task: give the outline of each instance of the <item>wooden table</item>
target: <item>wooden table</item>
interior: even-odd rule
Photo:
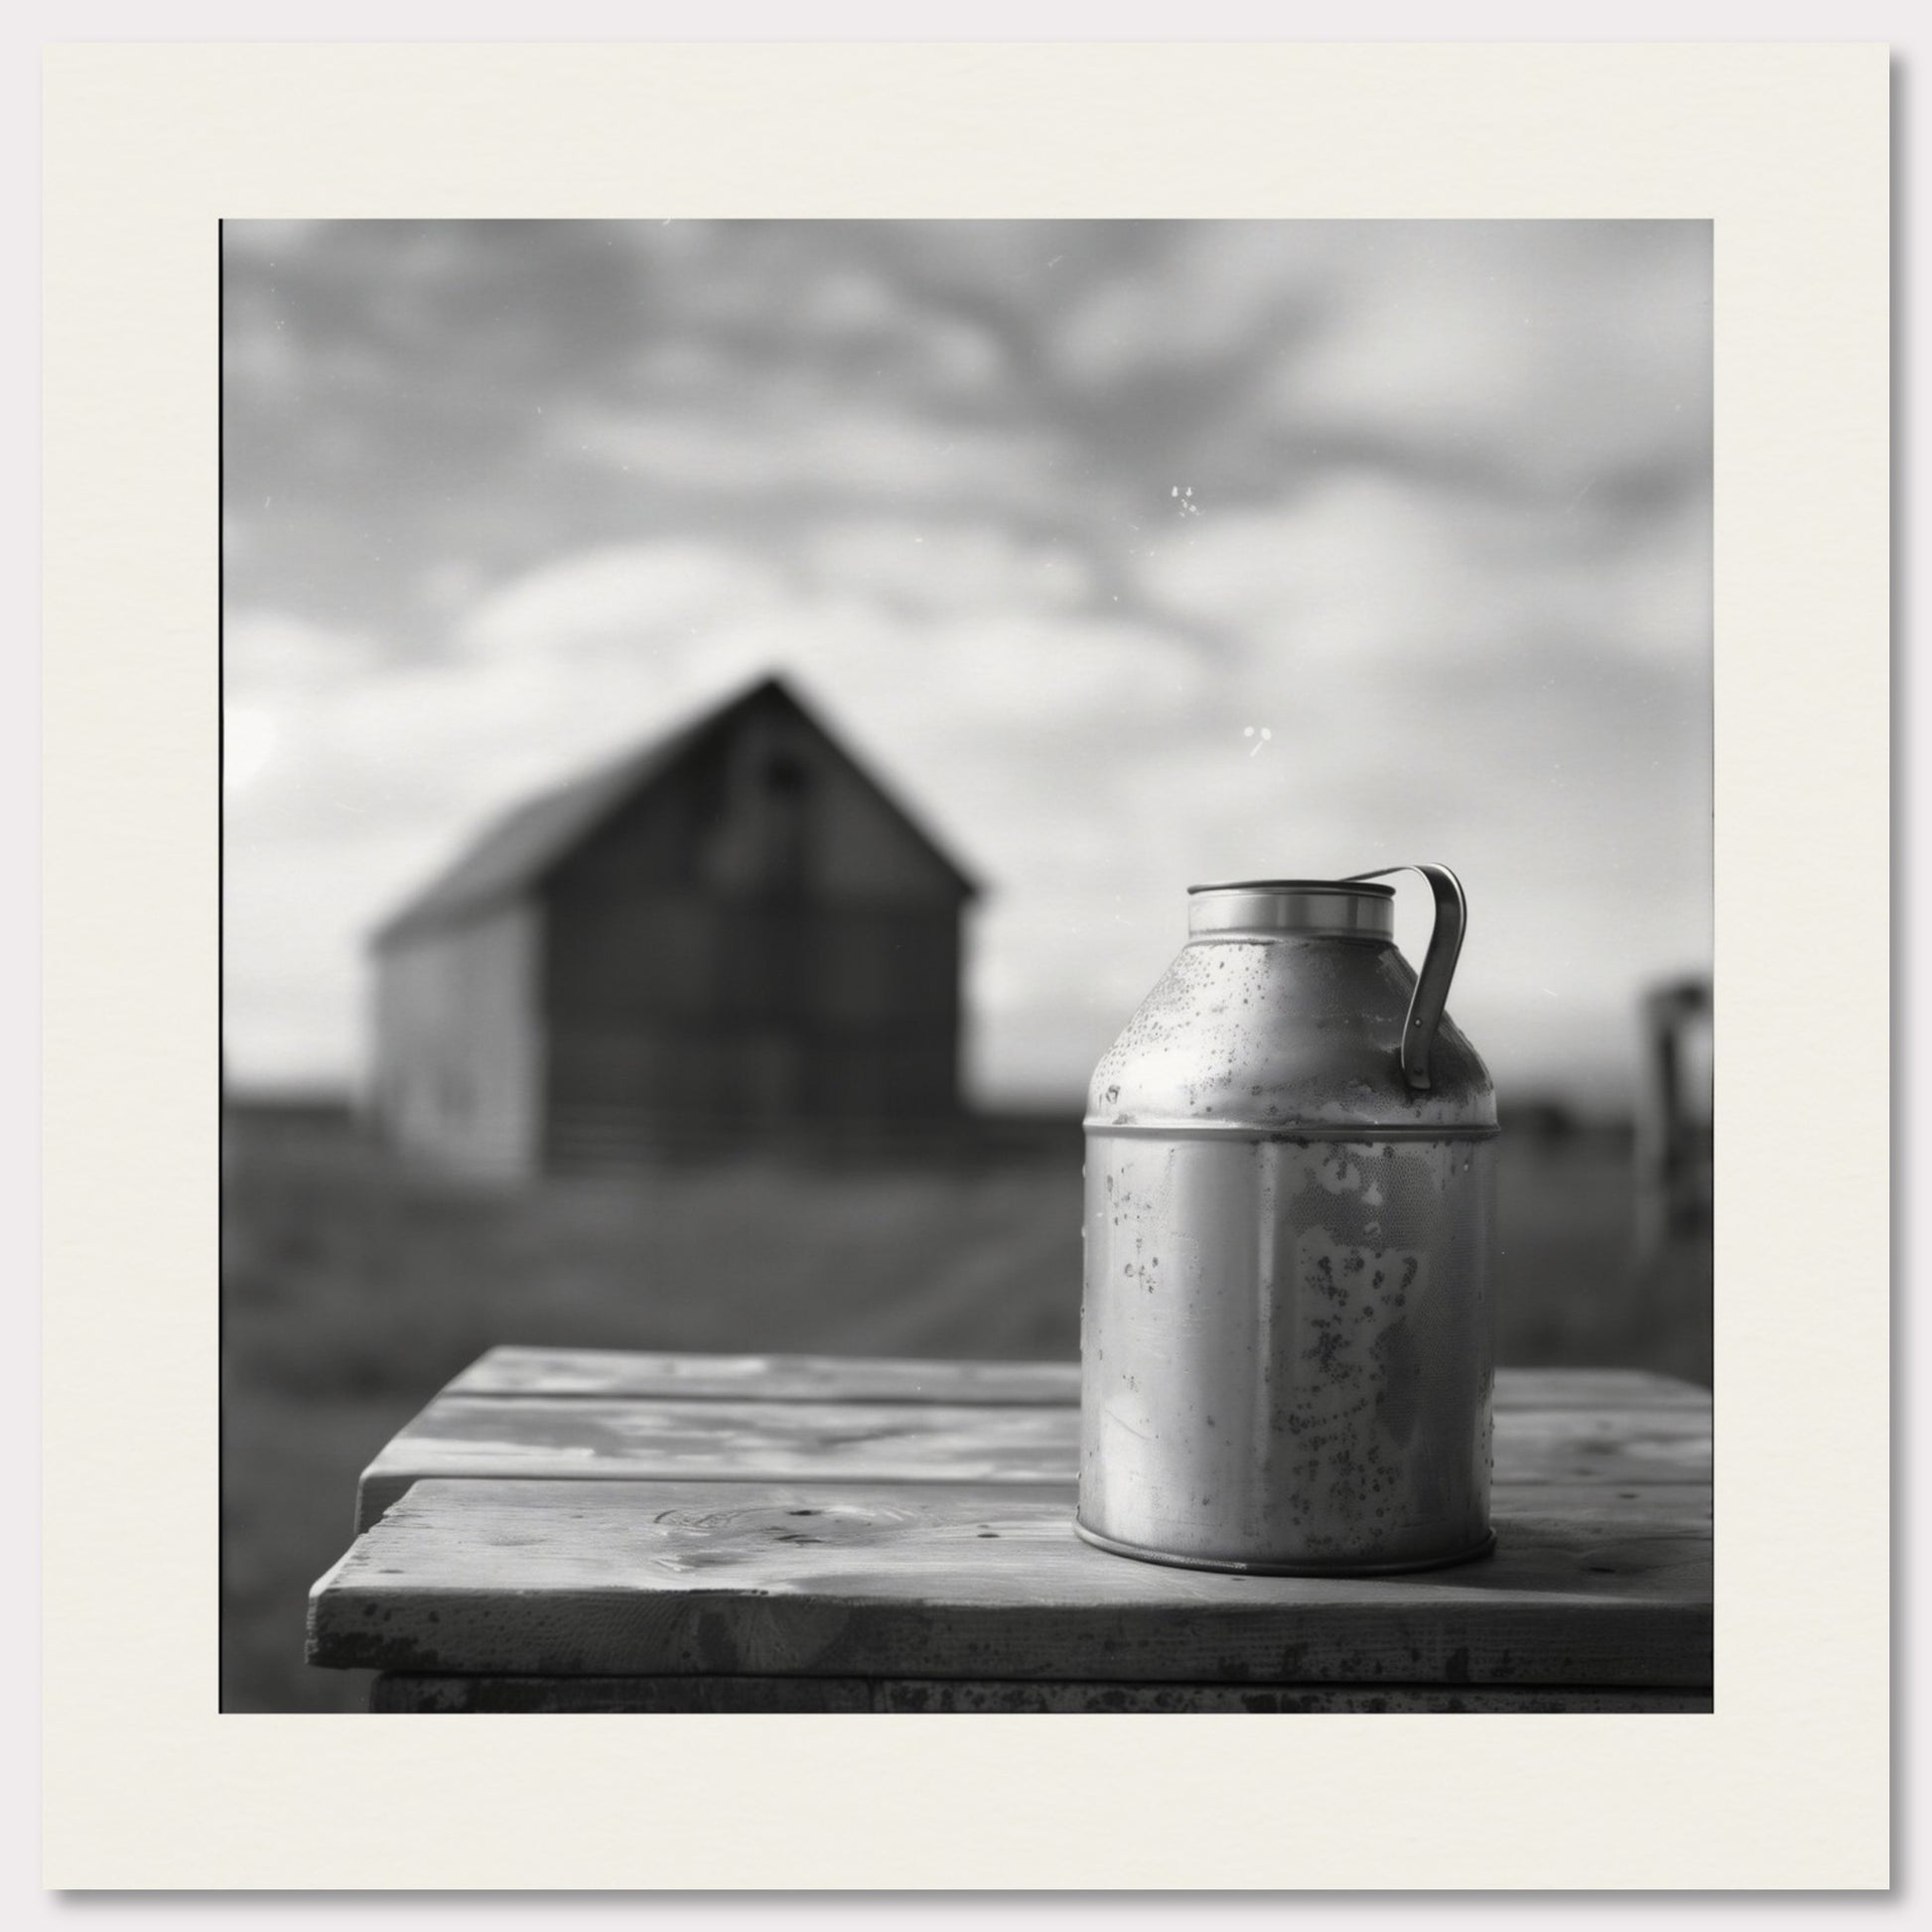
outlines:
[[[374,1668],[376,1711],[1709,1711],[1712,1707],[1711,1398],[1691,1385],[1632,1371],[1502,1371],[1496,1379],[1495,1555],[1408,1578],[1351,1580],[1236,1577],[1138,1563],[1085,1546],[1071,1531],[1077,1445],[1075,1365],[653,1355],[500,1348],[483,1356],[387,1446],[362,1476],[355,1543],[311,1592],[308,1657],[318,1666]]]

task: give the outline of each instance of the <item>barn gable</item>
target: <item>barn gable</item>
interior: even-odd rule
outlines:
[[[488,828],[450,868],[376,929],[371,942],[379,950],[531,894],[621,812],[643,803],[659,786],[668,791],[686,769],[759,722],[780,722],[809,734],[820,754],[835,763],[851,785],[916,846],[945,892],[959,900],[977,897],[978,885],[866,769],[853,759],[780,678],[771,675],[704,717],[584,776],[516,806]]]

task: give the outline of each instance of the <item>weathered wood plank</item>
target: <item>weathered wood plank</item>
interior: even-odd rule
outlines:
[[[748,1402],[443,1395],[391,1441],[363,1473],[357,1504],[357,1529],[367,1528],[415,1482],[430,1478],[729,1479],[1050,1483],[1067,1480],[1077,1467],[1078,1410],[1062,1406]],[[1690,1409],[1499,1409],[1495,1419],[1496,1481],[1709,1482],[1712,1472],[1708,1414]]]
[[[1713,1492],[1709,1483],[1643,1481],[1635,1484],[1560,1481],[1497,1484],[1492,1491],[1492,1517],[1500,1535],[1512,1524],[1525,1519],[1550,1517],[1574,1524],[1580,1532],[1601,1532],[1614,1538],[1639,1523],[1649,1532],[1712,1536]]]
[[[1067,1361],[1005,1362],[786,1355],[706,1355],[501,1346],[488,1351],[448,1385],[447,1394],[574,1397],[944,1403],[949,1404],[1078,1404],[1079,1364]],[[1498,1373],[1494,1398],[1498,1409],[1564,1406],[1702,1408],[1709,1405],[1710,1393],[1673,1378],[1627,1369],[1505,1369]]]
[[[1574,1409],[1496,1411],[1494,1418],[1494,1480],[1498,1485],[1591,1482],[1619,1485],[1683,1482],[1709,1486],[1713,1478],[1712,1427],[1709,1409],[1634,1410],[1579,1407]]]
[[[1079,1367],[1074,1361],[1004,1362],[785,1355],[715,1355],[503,1347],[491,1348],[448,1385],[448,1394],[752,1401],[894,1402],[1047,1405],[1078,1403]]]
[[[1239,1713],[1272,1715],[1321,1713],[1710,1713],[1712,1694],[1693,1690],[1442,1687],[1401,1685],[1285,1687],[1253,1685],[865,1679],[786,1677],[469,1677],[385,1672],[371,1684],[370,1710],[385,1713]]]
[[[1540,1511],[1534,1489],[1499,1498],[1496,1555],[1440,1572],[1372,1580],[1232,1577],[1131,1562],[1093,1549],[1074,1538],[1065,1487],[559,1481],[420,1481],[317,1586],[310,1602],[310,1660],[331,1666],[490,1675],[723,1675],[1307,1683],[1707,1688],[1711,1681],[1711,1564],[1708,1532],[1646,1516],[1642,1490],[1619,1523]]]
[[[1063,1481],[1076,1465],[1078,1413],[1071,1408],[883,1403],[619,1401],[444,1396],[394,1438],[362,1474],[357,1527],[367,1527],[413,1483],[428,1477],[622,1479],[669,1477],[865,1481],[1036,1483]]]
[[[1690,1410],[1710,1414],[1712,1391],[1679,1378],[1638,1370],[1610,1368],[1502,1368],[1496,1372],[1493,1401],[1497,1411],[1576,1406],[1631,1410],[1659,1408]]]

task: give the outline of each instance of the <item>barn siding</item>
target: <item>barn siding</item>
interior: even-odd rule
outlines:
[[[803,1121],[939,1120],[957,1111],[960,883],[950,869],[811,728],[785,713],[752,717],[620,813],[556,870],[546,895],[546,1075],[553,1148],[711,1127],[742,1131]],[[796,767],[798,779],[775,805],[759,785],[775,759]],[[796,815],[790,824],[773,824],[774,809]]]
[[[541,1155],[542,1051],[540,1029],[541,909],[521,902],[481,913],[459,924],[418,933],[377,955],[375,1016],[378,1111],[390,1136],[404,1151],[462,1173],[512,1177],[533,1171]]]
[[[959,1017],[957,910],[866,904],[771,908],[755,902],[663,894],[632,900],[552,898],[548,923],[548,1095],[552,1116],[638,1114],[672,1123],[939,1118],[956,1111]]]

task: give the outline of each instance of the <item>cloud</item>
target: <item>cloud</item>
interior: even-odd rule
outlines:
[[[1687,497],[1637,524],[1584,499],[1525,512],[1397,474],[1364,471],[1335,474],[1277,503],[1203,517],[1174,530],[1131,560],[1137,587],[1155,609],[1239,638],[1244,662],[1284,674],[1382,685],[1406,675],[1434,690],[1472,678],[1498,663],[1545,676],[1580,650],[1672,663],[1693,679],[1704,676],[1711,616],[1708,501]]]
[[[371,634],[328,626],[301,616],[273,610],[244,608],[226,613],[223,627],[223,702],[259,700],[298,706],[329,688],[361,687],[391,668],[380,641]]]
[[[818,590],[857,592],[900,611],[923,616],[1074,610],[1093,603],[1098,585],[1091,559],[1067,539],[1034,537],[991,521],[962,522],[939,517],[875,516],[822,521],[807,528],[797,544],[806,581]]]
[[[1150,259],[1133,260],[1080,294],[1045,334],[1048,350],[1061,377],[1082,389],[1116,389],[1151,376],[1213,383],[1233,361],[1298,341],[1313,318],[1332,310],[1338,298],[1337,279],[1360,246],[1344,224],[1232,222],[1176,225],[1150,236]]]
[[[229,219],[222,223],[221,243],[224,260],[259,262],[271,268],[303,258],[326,240],[331,224],[316,220],[251,219]]]
[[[1006,372],[999,342],[983,327],[907,299],[905,291],[874,268],[842,263],[807,279],[782,311],[785,331],[835,350],[854,352],[865,357],[875,378],[890,362],[898,378],[952,395],[986,395]],[[769,287],[759,290],[758,313],[769,317]]]
[[[694,386],[737,388],[749,374],[784,377],[810,368],[823,382],[909,401],[963,404],[998,402],[1013,372],[1006,349],[995,332],[941,294],[913,287],[901,264],[882,255],[862,228],[820,223],[808,243],[782,224],[711,224],[699,238],[680,222],[644,237],[639,259],[651,318],[650,337],[623,364],[648,401],[665,384],[685,394]],[[685,230],[685,258],[672,265],[661,259],[666,236]]]
[[[1708,475],[1710,422],[1710,227],[1703,223],[1524,222],[1184,223],[1068,308],[1047,330],[1049,352],[1066,383],[1133,405],[1137,388],[1176,382],[1192,393],[1216,461],[1233,476],[1286,475],[1345,465],[1449,477],[1503,493],[1667,487]]]
[[[1708,474],[1710,428],[1709,310],[1697,298],[1709,281],[1709,229],[1702,223],[1664,224],[1593,246],[1570,224],[1486,224],[1418,249],[1376,249],[1364,259],[1348,295],[1293,356],[1280,360],[1264,387],[1264,417],[1302,440],[1337,437],[1422,453],[1541,490],[1566,490],[1673,475],[1689,479]]]
[[[548,426],[549,451],[557,458],[591,464],[697,494],[755,498],[787,495],[831,502],[860,498],[886,503],[930,502],[956,507],[984,505],[1044,514],[1061,501],[1071,454],[1047,431],[1019,424],[995,424],[921,416],[876,402],[825,396],[806,399],[773,397],[762,408],[740,403],[726,410],[666,407],[572,410]]]
[[[596,550],[561,559],[496,587],[465,616],[453,676],[482,688],[488,680],[535,678],[593,696],[577,700],[606,719],[627,699],[640,728],[679,707],[702,702],[773,666],[790,668],[932,768],[1037,760],[1036,734],[1129,732],[1165,725],[1176,706],[1202,702],[1210,673],[1186,641],[1148,624],[1080,608],[1080,568],[1051,548],[979,525],[935,522],[925,527],[938,568],[925,576],[897,550],[919,547],[900,524],[841,523],[813,526],[794,577],[751,547],[678,541]]]
[[[663,636],[708,630],[724,620],[778,604],[785,590],[781,578],[760,559],[742,550],[692,540],[609,546],[565,556],[499,586],[471,610],[464,627],[465,642],[486,653],[574,653],[597,643],[647,644]]]

